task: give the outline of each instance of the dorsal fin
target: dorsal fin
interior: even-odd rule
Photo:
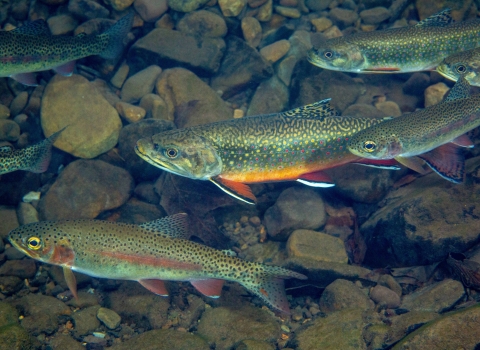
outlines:
[[[447,8],[442,11],[431,16],[417,23],[416,26],[427,27],[443,27],[449,25],[454,21],[451,15],[451,9]]]
[[[453,101],[458,99],[467,98],[470,96],[471,85],[469,83],[465,78],[465,75],[460,75],[459,78],[455,84],[450,90],[444,100],[445,101]]]
[[[47,24],[43,19],[40,19],[35,21],[27,23],[22,26],[10,31],[10,33],[25,35],[38,36],[48,36],[52,35]]]
[[[179,213],[156,220],[138,225],[148,231],[164,237],[172,238],[187,239],[189,238],[188,227],[188,215],[185,213]]]
[[[323,100],[287,111],[282,113],[283,114],[289,117],[310,118],[319,118],[335,116],[339,115],[335,108],[331,106],[330,101],[332,100],[329,98],[324,100]]]

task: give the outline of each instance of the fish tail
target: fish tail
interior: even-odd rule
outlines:
[[[299,273],[282,268],[273,266],[261,265],[263,270],[260,276],[247,278],[243,281],[239,281],[243,286],[256,295],[273,308],[278,310],[286,314],[290,314],[289,304],[286,295],[284,284],[284,280],[290,278],[307,279],[307,277]]]
[[[101,40],[106,40],[106,45],[104,49],[100,54],[100,56],[106,59],[113,59],[119,56],[123,49],[123,41],[124,37],[128,34],[133,24],[134,12],[132,11],[123,17],[119,20],[109,29],[97,37]]]
[[[61,133],[66,127],[65,127],[60,130],[56,132],[49,137],[38,144],[31,147],[37,148],[35,150],[36,158],[34,162],[28,167],[24,170],[30,171],[36,173],[41,173],[45,172],[48,168],[51,159],[52,153],[52,147],[54,143],[60,135]]]

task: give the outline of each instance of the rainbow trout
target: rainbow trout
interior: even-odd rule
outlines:
[[[448,9],[423,20],[415,25],[406,27],[359,33],[327,40],[319,47],[309,50],[307,57],[310,63],[326,69],[346,72],[363,73],[375,72],[380,73],[413,72],[433,69],[446,57],[457,52],[475,48],[480,46],[480,20],[476,19],[463,22],[453,23]]]
[[[361,131],[352,137],[347,148],[356,156],[374,159],[394,159],[410,168],[422,172],[421,165],[409,157],[417,156],[425,161],[433,170],[446,179],[456,183],[462,182],[464,177],[464,156],[459,147],[473,147],[471,140],[463,134],[480,125],[480,94],[469,97],[470,86],[465,78],[461,76],[444,101],[438,104],[413,113],[389,120]]]
[[[137,141],[135,152],[147,162],[172,173],[194,179],[211,181],[225,192],[249,204],[255,204],[256,198],[246,184],[276,181],[298,181],[307,185],[318,187],[329,187],[334,185],[332,180],[323,170],[351,162],[381,167],[395,168],[395,162],[371,161],[354,156],[346,148],[349,138],[357,132],[373,125],[380,123],[383,119],[337,116],[328,99],[282,113],[254,116],[168,131]]]
[[[16,150],[11,146],[4,146],[0,147],[0,175],[19,170],[23,170],[37,173],[41,173],[47,170],[49,164],[51,159],[51,151],[53,144],[65,128],[49,136],[48,138],[34,145],[21,149]]]
[[[469,83],[474,86],[480,86],[480,48],[469,50],[457,53],[447,57],[442,62],[435,70],[445,77],[452,80],[457,81],[460,76],[464,76]]]
[[[97,35],[90,35],[80,34],[74,37],[66,36],[52,36],[45,21],[39,20],[26,24],[11,31],[0,31],[0,77],[10,77],[26,85],[37,85],[36,78],[32,72],[42,71],[52,69],[63,75],[71,75],[75,64],[75,60],[92,55],[99,55],[104,58],[112,59],[118,56],[123,48],[123,39],[130,31],[133,21],[134,14],[131,12],[122,18],[114,25],[104,33]]]
[[[136,225],[96,220],[67,220],[38,222],[22,226],[10,232],[8,238],[12,245],[30,257],[46,263],[62,266],[67,283],[72,292],[76,296],[76,283],[72,270],[96,277],[137,281],[149,290],[160,295],[167,296],[168,292],[164,284],[163,280],[188,281],[201,293],[207,296],[216,298],[220,296],[224,280],[238,282],[275,309],[288,313],[289,309],[284,287],[284,279],[294,278],[307,279],[304,275],[283,268],[245,261],[230,255],[228,252],[218,250],[187,240],[187,225],[186,214],[178,214],[140,225]]]

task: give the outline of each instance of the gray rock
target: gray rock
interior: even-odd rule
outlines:
[[[253,96],[247,111],[247,116],[265,114],[281,112],[286,110],[288,106],[289,93],[287,87],[280,79],[275,76],[260,83]]]
[[[353,24],[357,21],[358,17],[358,15],[355,11],[341,8],[337,7],[336,7],[331,10],[329,14],[330,18],[336,25],[342,29],[343,29]]]
[[[15,97],[10,105],[10,114],[13,116],[17,116],[24,109],[27,104],[29,97],[29,96],[28,92],[24,91],[23,91]]]
[[[388,345],[394,344],[416,329],[429,322],[440,317],[440,315],[434,312],[416,311],[412,311],[392,318],[392,324],[389,328],[385,334],[385,344]]]
[[[17,211],[17,215],[20,225],[24,225],[35,222],[38,222],[39,220],[37,211],[33,205],[29,203],[22,202],[18,204]]]
[[[341,279],[338,279],[326,287],[321,296],[319,304],[321,311],[328,314],[337,311],[359,308],[363,310],[373,308],[373,303],[360,288],[356,286],[353,282]]]
[[[313,189],[305,187],[290,187],[282,192],[273,206],[267,209],[264,218],[264,224],[269,236],[278,240],[286,240],[291,233],[296,229],[317,229],[324,225],[326,221],[326,215],[324,203],[321,196]]]
[[[252,340],[245,340],[241,342],[235,347],[235,350],[274,350],[275,348],[272,344],[264,341]]]
[[[134,193],[136,197],[145,202],[147,202],[151,204],[158,204],[160,200],[160,198],[156,192],[155,191],[153,182],[149,182],[145,181],[146,182],[142,182],[138,183],[134,190]]]
[[[148,0],[134,0],[134,7],[142,19],[147,22],[154,22],[161,17],[164,13],[168,11],[168,0],[158,0],[154,1]]]
[[[208,2],[210,0],[186,0],[188,1],[182,0],[169,0],[168,3],[169,6],[172,10],[182,12],[192,12],[194,11]]]
[[[345,249],[343,240],[323,233],[309,230],[300,229],[292,232],[287,242],[287,250],[289,258],[304,258],[318,261],[342,263],[346,264],[348,262],[348,258]]]
[[[280,327],[275,318],[270,313],[265,310],[250,306],[246,306],[239,308],[229,308],[225,307],[211,308],[207,309],[202,316],[198,325],[197,334],[206,339],[211,346],[215,346],[216,349],[229,349],[239,342],[247,339],[260,340],[271,342],[275,341],[279,337],[281,332]]]
[[[211,11],[200,10],[200,11],[191,12],[183,17],[177,24],[176,28],[180,31],[184,33],[192,35],[212,37],[215,38],[220,37],[224,37],[227,33],[228,29],[224,19],[220,16]]]
[[[108,10],[98,2],[93,0],[70,0],[68,6],[68,11],[77,17],[82,20],[86,20],[98,18],[107,18],[109,14]]]
[[[165,69],[173,67],[184,67],[199,75],[208,76],[218,71],[225,49],[225,43],[223,39],[219,38],[211,38],[206,36],[200,37],[186,34],[182,32],[163,28],[156,28],[134,43],[129,51],[127,59],[131,68],[135,71],[139,71],[139,67],[144,67],[148,65],[156,64]]]
[[[249,45],[253,47],[257,47],[260,43],[262,38],[262,28],[260,22],[256,18],[252,17],[244,17],[241,22],[241,26],[243,34],[244,39]]]
[[[91,306],[76,312],[72,315],[74,327],[74,331],[73,332],[76,337],[82,336],[92,332],[96,330],[100,326],[100,322],[96,316],[98,311],[101,307],[98,305],[94,306]]]
[[[19,125],[15,122],[11,120],[5,119],[0,119],[0,141],[16,141],[20,135],[20,129]]]
[[[407,94],[414,95],[421,95],[423,94],[425,89],[430,85],[430,76],[424,73],[415,72],[417,73],[413,73],[410,77],[405,83],[403,87],[403,91]]]
[[[248,88],[254,87],[263,80],[273,75],[273,68],[258,52],[243,40],[234,36],[232,36],[226,39],[227,48],[218,73],[211,79],[211,87],[216,91],[221,91],[224,100]]]
[[[99,304],[99,299],[98,295],[90,293],[87,291],[78,290],[80,291],[77,291],[78,297],[78,301],[74,298],[71,299],[66,302],[66,304],[75,308],[79,309],[83,309],[91,306],[95,306]],[[87,275],[84,275],[79,274],[77,275],[85,276]],[[83,283],[81,279],[82,285]]]
[[[289,86],[291,81],[292,74],[296,64],[297,64],[298,60],[295,55],[289,55],[280,61],[277,65],[275,69],[276,70],[276,74],[281,81],[287,86]]]
[[[422,20],[443,10],[446,8],[453,10],[451,14],[453,19],[458,22],[464,20],[465,16],[468,12],[472,4],[473,0],[447,0],[440,3],[435,0],[416,0],[415,4],[420,20]]]
[[[131,198],[129,201],[119,208],[113,211],[109,212],[107,217],[105,219],[109,220],[111,218],[117,221],[132,224],[139,224],[147,222],[153,221],[159,218],[167,215],[165,211],[161,206],[152,204],[146,203],[135,198]]]
[[[398,282],[391,275],[388,274],[382,275],[378,278],[377,284],[386,287],[393,291],[400,297],[401,297],[403,292],[402,288]]]
[[[305,0],[305,4],[310,10],[314,12],[318,11],[322,11],[328,8],[330,4],[333,0]]]
[[[36,264],[33,259],[24,259],[22,260],[7,260],[4,264],[0,266],[0,276],[15,276],[24,279],[33,278],[37,270]]]
[[[404,296],[401,307],[408,310],[423,311],[431,311],[440,313],[451,310],[456,303],[465,295],[465,291],[461,282],[451,279],[445,279],[443,281],[429,285],[405,296]]]
[[[20,226],[19,225],[19,224],[15,208],[7,206],[0,206],[0,216],[2,219],[2,225],[0,225],[0,236],[2,239],[6,237],[10,231]],[[3,249],[0,251],[3,252]]]
[[[50,31],[52,35],[64,35],[72,33],[77,26],[79,22],[71,16],[66,14],[49,17],[47,21]]]
[[[205,340],[200,336],[189,333],[182,332],[171,329],[158,329],[156,330],[151,330],[134,337],[131,339],[121,343],[113,345],[110,349],[113,350],[129,350],[133,349],[152,350],[169,350],[174,349],[197,350],[209,350],[210,348]]]
[[[9,247],[4,252],[7,259],[8,260],[19,260],[24,258],[25,256],[25,254],[19,250],[14,247]]]
[[[370,290],[370,298],[377,304],[384,305],[388,308],[393,309],[400,307],[400,296],[389,288],[379,285],[377,285]]]
[[[169,116],[168,107],[165,101],[161,97],[153,93],[151,94],[144,95],[140,101],[139,106],[145,109],[147,113],[146,118],[161,119],[168,120]]]
[[[390,18],[391,14],[389,10],[387,8],[383,7],[376,7],[361,11],[359,15],[364,23],[374,25],[379,24],[386,20]]]
[[[387,116],[387,115],[375,107],[371,105],[361,103],[357,103],[349,106],[342,112],[342,116],[368,117],[375,118],[379,118]]]
[[[133,190],[134,182],[132,176],[125,170],[102,161],[98,160],[78,160],[69,164],[62,172],[46,194],[40,201],[38,206],[40,217],[44,220],[73,219],[80,218],[96,218],[101,212],[119,207],[128,200]]]
[[[133,103],[137,102],[144,96],[151,93],[154,89],[155,83],[162,70],[161,68],[155,65],[151,65],[130,77],[126,80],[122,88],[121,92],[121,96],[122,100],[129,103]]]
[[[9,303],[5,302],[1,301],[3,302],[0,302],[0,328],[6,326],[13,324],[18,324],[18,320],[19,314],[17,310],[11,305]]]

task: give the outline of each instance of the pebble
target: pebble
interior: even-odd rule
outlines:
[[[228,30],[226,23],[223,17],[214,13],[214,12],[204,10],[200,10],[188,14],[183,17],[177,24],[177,30],[181,31],[188,34],[200,36],[205,36],[215,38],[219,38],[223,37],[227,34]]]
[[[377,304],[384,305],[390,309],[395,309],[399,307],[401,302],[400,300],[400,296],[389,288],[379,285],[377,285],[371,289],[370,294],[370,298]]]
[[[345,249],[344,241],[339,238],[311,230],[300,229],[292,232],[287,242],[287,252],[289,258],[306,258],[318,261],[342,263],[348,263],[348,258]]]
[[[337,28],[339,27],[335,25],[327,29],[323,32],[325,39],[330,39],[343,36],[343,34],[339,28]]]
[[[20,226],[19,225],[19,224],[15,208],[7,206],[0,206],[0,216],[2,219],[2,223],[0,226],[0,237],[6,237],[9,232],[14,229]]]
[[[119,68],[111,79],[110,82],[113,86],[119,89],[123,86],[124,83],[127,78],[129,71],[129,66],[125,63],[123,63]]]
[[[234,119],[238,119],[244,117],[245,113],[243,110],[239,109],[235,109],[233,113],[233,117]]]
[[[425,91],[425,108],[439,103],[442,101],[445,95],[449,90],[448,86],[442,82],[435,84],[428,87]]]
[[[375,107],[383,113],[384,115],[389,116],[398,117],[402,115],[400,108],[396,102],[392,101],[383,101],[375,104]]]
[[[83,20],[89,20],[99,18],[108,18],[109,14],[109,10],[103,6],[99,3],[93,0],[70,0],[68,4],[68,11],[75,16]]]
[[[218,4],[221,10],[223,15],[226,17],[234,17],[240,14],[240,13],[246,5],[247,1],[248,0],[218,0]]]
[[[295,8],[288,7],[282,6],[275,6],[275,12],[281,15],[282,16],[289,18],[300,18],[301,16],[301,14],[299,10]]]
[[[391,15],[390,11],[387,8],[379,6],[381,7],[376,7],[364,10],[360,12],[360,16],[362,20],[365,24],[373,24],[371,25],[379,24],[388,19]]]
[[[10,113],[12,116],[16,116],[20,114],[26,106],[29,98],[29,96],[28,92],[24,91],[21,92],[21,93],[16,96],[13,100],[10,105]]]
[[[40,200],[41,196],[41,192],[35,191],[31,191],[29,192],[23,196],[22,201],[26,203],[29,203],[35,201]]]
[[[140,16],[145,22],[154,22],[160,18],[168,9],[169,5],[167,0],[154,0],[156,1],[148,0],[134,0],[134,7],[137,12]]]
[[[358,18],[358,15],[356,11],[354,11],[337,7],[334,7],[330,12],[330,16],[331,20],[341,28],[349,27],[350,26],[356,22]]]
[[[261,22],[267,22],[271,20],[273,11],[273,2],[274,1],[270,0],[266,2],[266,3],[259,7],[258,11],[255,17]]]
[[[359,308],[364,310],[373,308],[373,303],[358,286],[350,281],[342,279],[337,279],[326,287],[321,296],[319,302],[320,310],[325,313],[331,313],[336,311]]]
[[[186,13],[194,11],[205,4],[211,0],[191,0],[187,1],[183,0],[169,0],[168,3],[169,6],[172,10],[182,12],[186,12]]]
[[[262,28],[259,21],[253,17],[244,17],[241,22],[241,27],[245,41],[251,46],[255,48],[260,44],[262,37]]]
[[[117,102],[115,106],[120,116],[125,120],[130,123],[134,123],[137,122],[145,117],[146,113],[145,109],[141,107],[135,106],[129,103],[123,102]]]
[[[10,109],[6,106],[2,104],[0,104],[0,120],[2,119],[6,119],[10,117],[11,113]],[[13,105],[13,100],[12,103]],[[28,97],[28,94],[27,95]],[[14,100],[15,102],[15,99]]]
[[[135,0],[105,0],[106,3],[110,5],[113,9],[120,12],[120,11],[124,11],[126,9],[131,6],[134,1]],[[136,8],[137,12],[140,12],[137,10]]]
[[[20,129],[19,125],[15,122],[11,120],[5,119],[0,119],[0,141],[15,141],[19,138],[20,134]]]
[[[148,116],[154,119],[159,119],[168,120],[169,115],[168,111],[168,107],[164,99],[162,99],[159,95],[151,93],[153,94],[145,94],[140,101],[139,106],[144,109],[145,109]]]
[[[121,317],[114,311],[106,308],[100,307],[97,312],[97,317],[106,327],[110,329],[114,329],[118,327],[119,326],[121,321]]]
[[[29,203],[24,202],[20,202],[17,208],[17,215],[20,225],[25,225],[31,223],[38,222],[39,220],[38,213],[34,206]]]
[[[48,18],[47,21],[50,31],[52,35],[65,35],[73,33],[73,32],[78,25],[78,21],[70,15],[64,14],[53,16]]]
[[[282,39],[284,40],[281,40],[266,46],[261,49],[260,48],[260,53],[268,62],[273,63],[277,62],[280,59],[289,51],[290,47],[290,43],[288,40]]]
[[[333,23],[331,20],[325,17],[321,17],[319,18],[311,19],[311,22],[317,32],[323,32],[331,27],[332,27]]]
[[[402,89],[404,93],[412,95],[421,95],[424,91],[430,84],[430,79],[429,75],[425,74],[426,73],[414,72],[410,77],[404,84]]]
[[[122,88],[121,93],[121,97],[124,102],[133,103],[138,102],[143,96],[152,92],[154,88],[156,80],[162,71],[160,67],[152,65],[135,74],[126,80]]]
[[[97,318],[97,313],[101,306],[97,305],[95,306],[91,306],[76,312],[72,315],[74,326],[73,334],[77,337],[81,336],[86,335],[94,331],[100,326],[100,322]]]

